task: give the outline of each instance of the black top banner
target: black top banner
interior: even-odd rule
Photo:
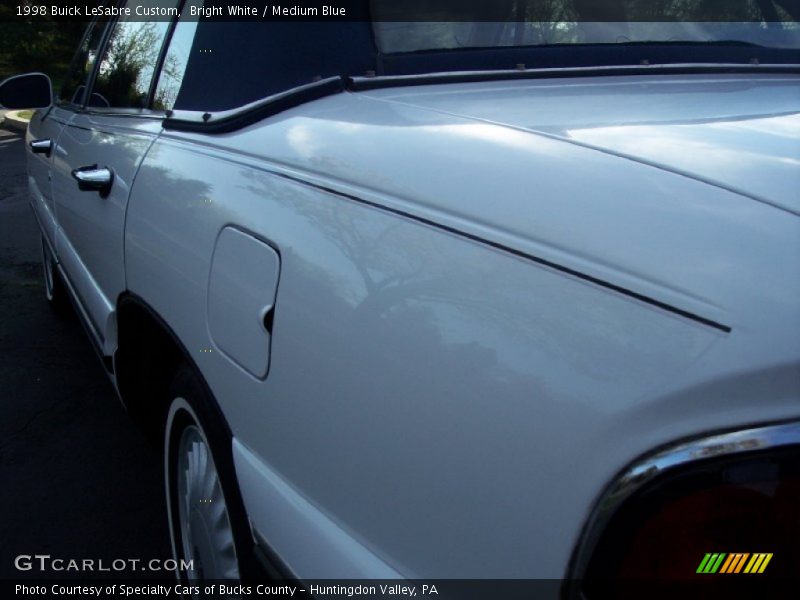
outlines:
[[[153,21],[191,18],[201,20],[249,22],[268,21],[341,21],[422,22],[592,22],[596,23],[619,22],[719,22],[797,23],[800,19],[800,0],[764,0],[757,2],[746,0],[324,0],[291,0],[287,1],[243,0],[230,1],[218,0],[6,0],[0,8],[0,20],[7,22],[28,22],[33,19],[88,21],[96,17],[118,17],[128,20]]]

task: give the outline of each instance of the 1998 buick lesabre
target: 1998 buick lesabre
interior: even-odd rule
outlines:
[[[592,21],[586,1],[517,4],[562,11],[534,19],[500,22],[252,22],[99,20],[92,24],[54,101],[47,77],[28,74],[3,83],[0,104],[40,106],[27,131],[30,198],[40,226],[48,300],[57,307],[71,298],[130,415],[163,438],[173,553],[198,565],[188,579],[239,579],[262,567],[298,578],[535,578],[579,581],[563,593],[597,599],[591,581],[604,577],[694,577],[706,553],[769,553],[746,570],[776,576],[794,574],[800,557],[800,267],[800,31],[796,1],[730,2],[724,24],[690,12],[685,19],[644,22],[631,13],[647,3],[619,2],[617,22]]]

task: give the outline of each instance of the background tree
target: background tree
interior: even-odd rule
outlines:
[[[160,49],[159,43],[166,25],[162,23],[129,21],[118,23],[108,43],[98,71],[95,92],[100,93],[113,106],[142,107],[146,101],[152,74]]]
[[[88,23],[76,20],[46,16],[26,17],[16,16],[16,3],[4,3],[0,4],[0,80],[12,75],[32,71],[40,71],[49,75],[57,86],[64,76],[75,51]],[[94,5],[100,3],[95,0],[88,0],[85,5]],[[45,2],[20,2],[20,4],[49,4]]]

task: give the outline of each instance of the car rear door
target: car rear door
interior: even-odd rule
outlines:
[[[172,26],[169,20],[143,22],[133,17],[120,19],[113,24],[107,36],[82,109],[71,116],[59,139],[53,171],[53,184],[58,223],[56,249],[96,341],[105,355],[111,355],[116,345],[114,320],[116,297],[126,289],[123,247],[125,213],[131,187],[141,161],[161,128],[164,112],[151,110],[153,81],[158,70],[165,41]],[[144,4],[140,0],[130,3],[132,14],[134,6]]]

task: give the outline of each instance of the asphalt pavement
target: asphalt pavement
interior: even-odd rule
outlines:
[[[38,228],[27,199],[24,145],[19,136],[0,129],[0,579],[39,576],[35,571],[17,571],[13,560],[19,555],[43,554],[65,559],[140,559],[144,561],[170,558],[161,458],[128,419],[76,316],[57,317],[45,302],[40,261],[40,241]],[[79,580],[110,573],[65,572],[44,574]],[[141,573],[136,576],[164,577],[164,573]]]

